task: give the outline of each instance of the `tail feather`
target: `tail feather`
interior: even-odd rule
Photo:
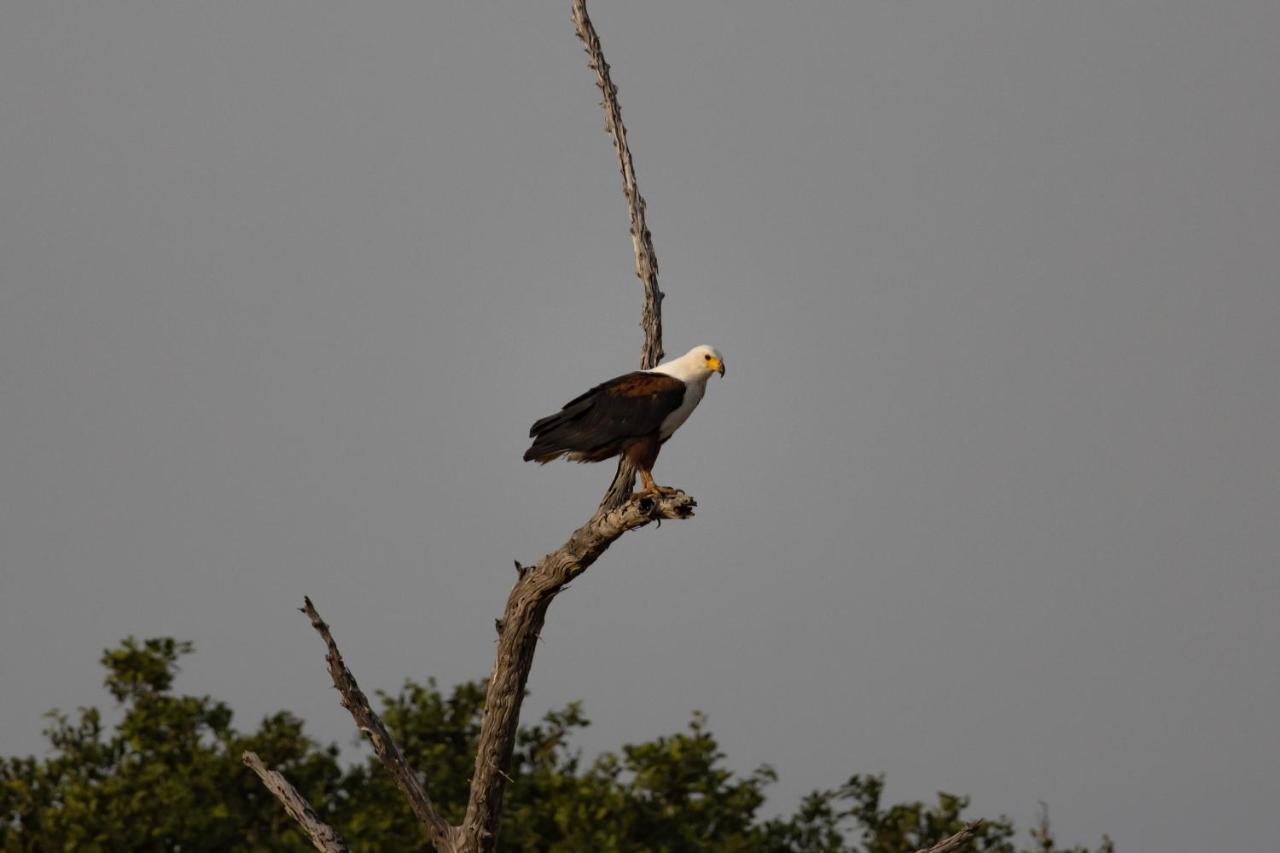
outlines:
[[[530,447],[524,454],[524,461],[537,461],[544,464],[562,456],[579,461],[598,461],[618,453],[617,449],[608,441],[602,442],[599,437],[591,435],[582,429],[581,424],[569,420],[552,426],[539,433]]]
[[[544,446],[540,442],[536,442],[523,454],[523,461],[536,461],[541,464],[545,464],[559,457],[565,452],[565,448],[555,448]]]
[[[566,404],[560,411],[542,418],[534,422],[529,431],[529,436],[532,438],[551,431],[583,415],[593,405],[589,394],[584,394]]]
[[[523,461],[537,461],[543,464],[549,462],[570,451],[574,446],[573,436],[575,431],[573,420],[563,411],[537,421],[530,430],[530,435],[534,440],[532,445],[524,452]]]
[[[591,409],[596,388],[568,402],[560,411],[537,420],[530,428],[529,435],[535,441],[523,456],[524,461],[535,461],[544,464],[564,455],[578,450],[581,442],[577,421]]]

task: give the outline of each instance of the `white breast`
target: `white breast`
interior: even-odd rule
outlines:
[[[704,394],[706,385],[706,379],[686,381],[686,390],[681,405],[664,419],[660,428],[660,439],[665,441],[685,422],[701,400]]]

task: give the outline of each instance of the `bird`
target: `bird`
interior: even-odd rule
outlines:
[[[560,457],[579,462],[596,462],[620,455],[633,462],[643,484],[636,496],[673,495],[680,490],[656,485],[651,474],[661,446],[686,420],[704,397],[707,381],[713,373],[725,376],[725,360],[716,348],[701,344],[683,355],[649,369],[623,374],[597,385],[565,404],[560,411],[535,421],[528,432],[533,441],[522,459],[545,464]]]

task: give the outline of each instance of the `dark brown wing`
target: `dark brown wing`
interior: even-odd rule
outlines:
[[[565,404],[561,411],[535,422],[529,432],[534,441],[524,455],[524,461],[536,460],[544,463],[563,455],[582,461],[598,461],[617,454],[629,443],[640,437],[657,433],[664,419],[680,405],[684,398],[685,383],[662,373],[634,372],[604,382]]]

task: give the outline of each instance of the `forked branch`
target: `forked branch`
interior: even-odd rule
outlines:
[[[487,853],[495,848],[502,801],[523,698],[537,642],[549,606],[556,594],[600,557],[624,533],[659,520],[691,518],[696,502],[683,492],[655,497],[633,498],[635,470],[625,460],[620,463],[613,481],[593,515],[558,548],[530,567],[518,567],[518,579],[509,596],[502,618],[497,621],[499,637],[496,659],[490,676],[464,823],[453,828],[439,816],[418,779],[404,759],[346,667],[327,627],[307,598],[304,610],[327,643],[330,675],[358,726],[369,735],[376,753],[393,776],[438,851]],[[585,0],[573,0],[572,17],[602,95],[606,129],[614,141],[630,217],[635,271],[644,288],[642,370],[656,366],[663,358],[661,308],[663,295],[658,285],[658,266],[645,216],[645,201],[640,195],[615,88],[596,32],[588,16]]]

